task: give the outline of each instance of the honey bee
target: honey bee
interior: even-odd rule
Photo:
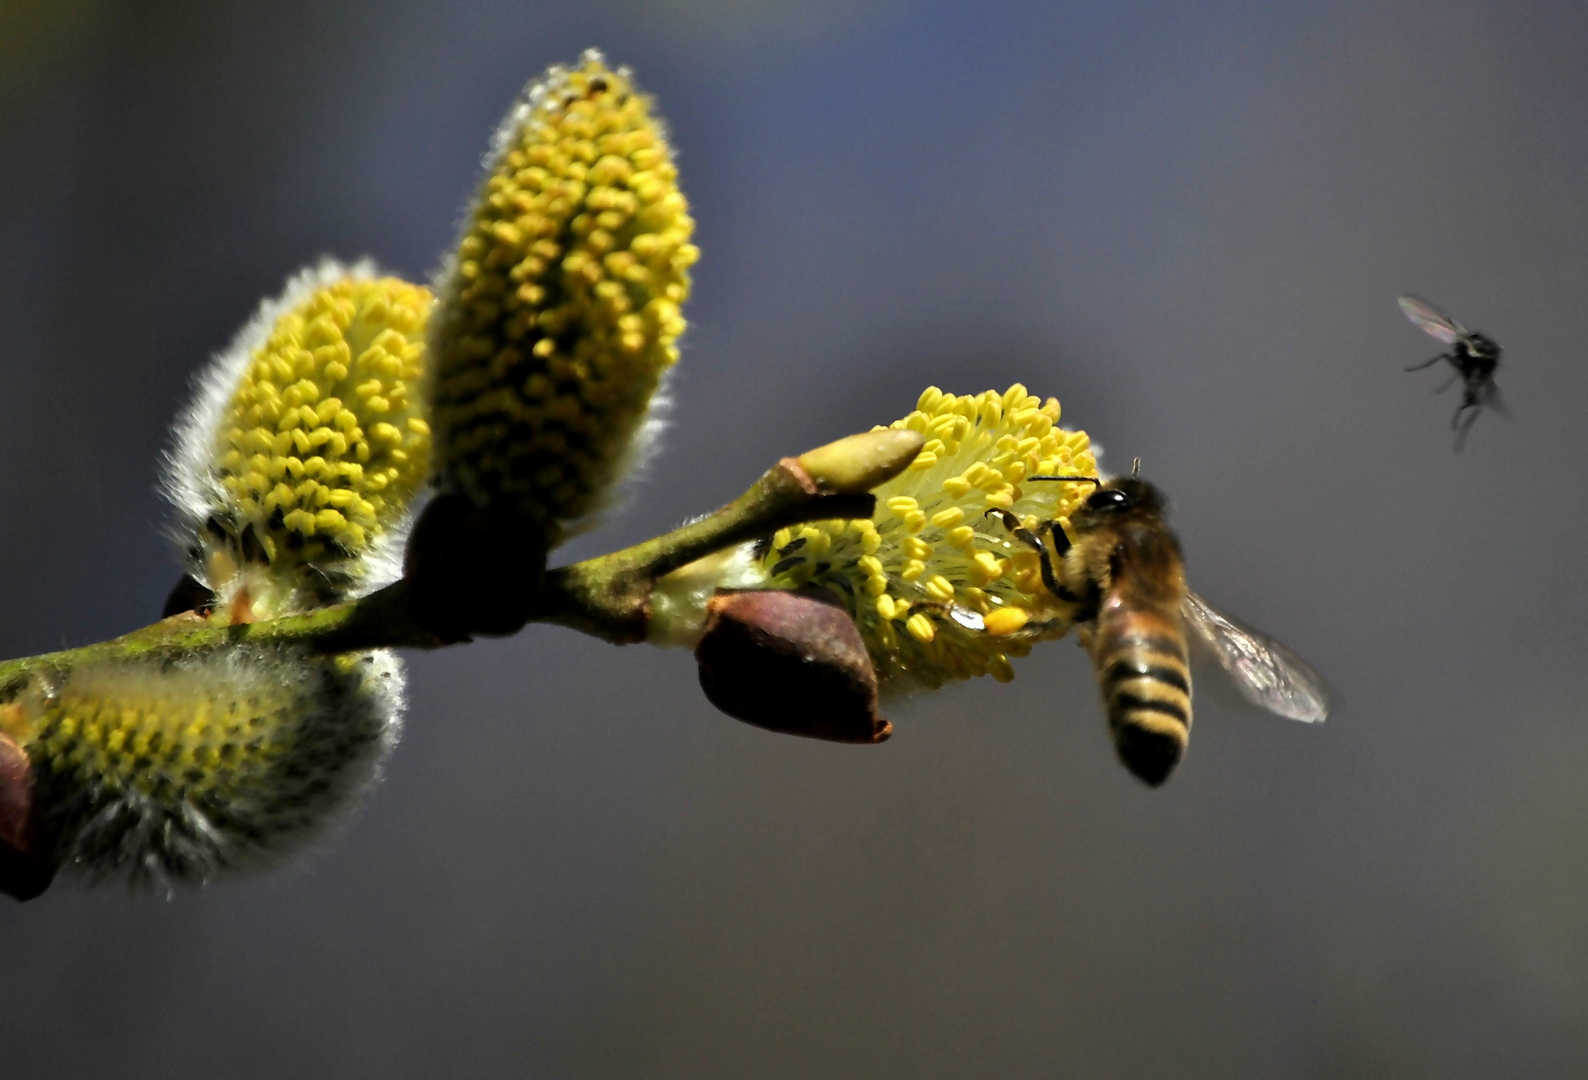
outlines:
[[[991,510],[1019,541],[1040,552],[1043,583],[1057,599],[1075,605],[1074,621],[1082,625],[1080,640],[1092,658],[1118,756],[1127,769],[1151,787],[1162,785],[1185,754],[1192,720],[1192,689],[1186,627],[1195,630],[1246,700],[1280,716],[1306,722],[1324,721],[1330,709],[1322,677],[1285,646],[1223,614],[1186,586],[1180,543],[1165,521],[1167,502],[1158,488],[1139,477],[1139,459],[1130,476],[1104,481],[1091,477],[1034,476],[1027,479],[1090,483],[1096,488],[1069,520],[1073,541],[1058,521],[1048,521],[1029,531],[1009,511]]]
[[[1470,428],[1483,408],[1487,406],[1504,415],[1506,410],[1494,377],[1502,350],[1500,345],[1483,334],[1469,331],[1462,324],[1416,297],[1405,295],[1398,298],[1399,306],[1410,321],[1443,344],[1453,346],[1449,352],[1439,354],[1425,362],[1406,368],[1407,372],[1421,370],[1443,360],[1448,361],[1454,369],[1453,377],[1435,392],[1446,390],[1458,378],[1463,383],[1463,399],[1452,419],[1452,428],[1456,433],[1455,448],[1459,451]]]

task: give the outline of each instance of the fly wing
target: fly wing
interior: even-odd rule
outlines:
[[[1286,647],[1266,635],[1243,626],[1215,609],[1199,596],[1188,590],[1181,608],[1186,621],[1208,645],[1243,697],[1266,710],[1286,718],[1307,722],[1319,722],[1327,717],[1329,709],[1328,694],[1322,677]]]
[[[1465,328],[1426,302],[1408,295],[1398,297],[1399,306],[1408,319],[1425,332],[1445,344],[1453,344],[1466,333]]]

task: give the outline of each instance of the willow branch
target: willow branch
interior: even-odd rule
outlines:
[[[876,499],[867,491],[905,468],[921,448],[917,433],[890,430],[855,436],[777,463],[740,497],[716,511],[633,547],[549,571],[532,613],[533,621],[559,624],[620,644],[643,642],[651,588],[659,578],[699,558],[807,521],[871,517]],[[173,616],[117,638],[75,649],[0,662],[0,700],[10,696],[33,674],[48,678],[93,660],[170,659],[239,644],[290,643],[325,655],[382,648],[439,648],[445,643],[415,623],[409,611],[407,581],[400,581],[365,597],[301,614],[252,623],[223,625],[192,612]]]

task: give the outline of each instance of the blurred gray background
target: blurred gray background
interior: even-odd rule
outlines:
[[[190,376],[292,271],[323,253],[373,256],[409,278],[426,276],[450,242],[490,131],[524,81],[594,44],[635,69],[671,121],[702,250],[669,445],[622,517],[561,553],[569,560],[635,541],[732,497],[775,458],[903,414],[928,383],[965,393],[1025,381],[1103,444],[1116,471],[1137,454],[1174,499],[1194,587],[1296,647],[1333,681],[1343,706],[1318,729],[1253,714],[1203,672],[1191,755],[1165,790],[1147,791],[1115,764],[1086,656],[1067,642],[1038,651],[1009,687],[981,680],[896,709],[893,741],[863,749],[768,735],[717,714],[701,697],[688,653],[608,646],[555,628],[412,658],[410,723],[383,787],[334,847],[276,873],[166,900],[61,886],[27,907],[0,902],[0,1071],[7,1077],[1476,1077],[1588,1075],[1588,718],[1585,713],[1588,337],[1588,8],[1578,2],[1087,4],[906,2],[232,3],[5,0],[0,18],[0,651],[14,656],[90,642],[151,622],[176,574],[153,487],[158,457]],[[1438,351],[1394,306],[1410,289],[1500,340],[1513,423],[1486,414],[1454,455],[1438,373],[1399,370]]]

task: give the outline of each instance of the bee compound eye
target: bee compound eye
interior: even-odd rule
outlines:
[[[1087,499],[1087,507],[1094,510],[1120,510],[1129,508],[1131,504],[1129,497],[1123,492],[1113,489],[1104,488],[1096,491]]]

